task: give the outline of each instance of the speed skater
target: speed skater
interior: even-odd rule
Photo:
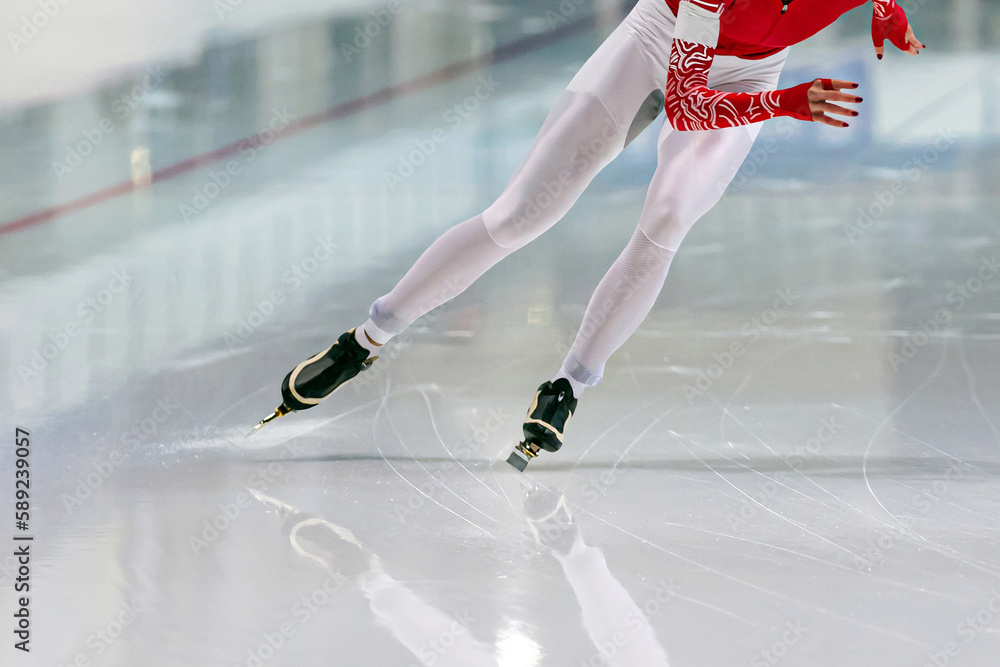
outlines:
[[[377,360],[380,348],[431,309],[457,296],[496,263],[541,235],[564,216],[594,177],[664,110],[667,118],[658,137],[657,164],[634,235],[596,288],[573,344],[557,373],[537,389],[523,424],[524,439],[507,460],[521,471],[542,450],[554,453],[562,447],[565,429],[585,389],[600,382],[608,359],[636,330],[651,309],[663,285],[673,257],[691,226],[716,204],[748,154],[764,120],[782,116],[844,128],[858,112],[848,106],[861,103],[855,82],[821,78],[782,90],[775,89],[790,46],[807,39],[868,0],[641,0],[576,74],[543,123],[527,159],[494,203],[482,212],[446,231],[426,250],[392,290],[374,301],[367,320],[341,335],[332,346],[298,364],[285,377],[281,387],[282,404],[253,430],[280,416],[314,407]],[[885,40],[912,56],[924,48],[896,0],[873,0],[871,32],[877,58],[882,59]]]

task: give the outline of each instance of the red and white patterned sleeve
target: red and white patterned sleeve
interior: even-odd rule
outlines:
[[[724,7],[722,0],[682,0],[679,6],[669,65],[665,96],[665,106],[668,119],[676,130],[705,130],[731,127],[753,123],[780,116],[788,116],[807,121],[812,120],[808,99],[808,90],[813,82],[802,84],[790,89],[752,93],[729,93],[708,89],[707,82],[719,36],[720,20]]]
[[[872,33],[873,44],[877,47],[882,47],[886,39],[901,50],[909,50],[910,46],[906,40],[906,32],[909,22],[903,9],[893,0],[873,0],[873,10]]]

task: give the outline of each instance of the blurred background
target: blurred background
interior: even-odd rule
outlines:
[[[724,198],[685,239],[655,310],[582,402],[563,449],[520,476],[504,465],[535,387],[559,369],[594,287],[632,234],[655,163],[660,118],[603,172],[563,222],[397,338],[374,369],[319,408],[278,421],[250,440],[243,434],[279,403],[278,384],[288,369],[358,322],[439,233],[490,205],[524,157],[548,110],[575,72],[632,7],[628,0],[373,0],[179,0],[169,3],[86,0],[8,0],[0,15],[0,426],[31,430],[35,545],[32,654],[0,646],[3,664],[58,665],[677,665],[992,664],[1000,644],[999,567],[1000,274],[997,219],[1000,4],[986,0],[907,0],[904,5],[926,52],[874,59],[866,4],[790,52],[782,87],[823,76],[860,81],[861,116],[845,131],[782,119],[770,122]],[[0,556],[0,616],[13,614],[13,558]],[[0,448],[5,508],[14,470],[13,435]],[[733,341],[746,343],[744,355],[725,357]]]

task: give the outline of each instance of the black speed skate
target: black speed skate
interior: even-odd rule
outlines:
[[[328,397],[342,385],[370,367],[378,357],[368,357],[369,352],[356,341],[353,330],[343,333],[330,348],[309,358],[298,365],[287,374],[281,385],[282,403],[273,414],[261,421],[250,433],[255,432],[271,421],[292,412],[304,410],[317,405]]]
[[[529,461],[537,456],[541,449],[555,453],[562,446],[565,427],[576,408],[578,400],[574,398],[571,385],[566,379],[560,378],[552,382],[547,382],[541,385],[535,395],[523,425],[524,440],[518,444],[506,461],[521,472],[525,469]]]

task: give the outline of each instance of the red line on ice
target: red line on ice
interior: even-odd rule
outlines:
[[[381,105],[400,97],[436,86],[487,66],[512,59],[574,35],[594,25],[600,16],[592,15],[565,24],[551,31],[522,38],[479,55],[453,64],[401,83],[385,87],[368,95],[343,103],[294,121],[274,136],[274,141],[291,136],[320,124],[338,120]],[[0,225],[0,236],[13,233],[99,204],[132,192],[140,187],[131,181],[124,181],[114,185]],[[218,162],[236,154],[243,147],[257,143],[266,132],[261,132],[208,152],[202,153],[155,171],[151,174],[151,182],[156,183]]]

